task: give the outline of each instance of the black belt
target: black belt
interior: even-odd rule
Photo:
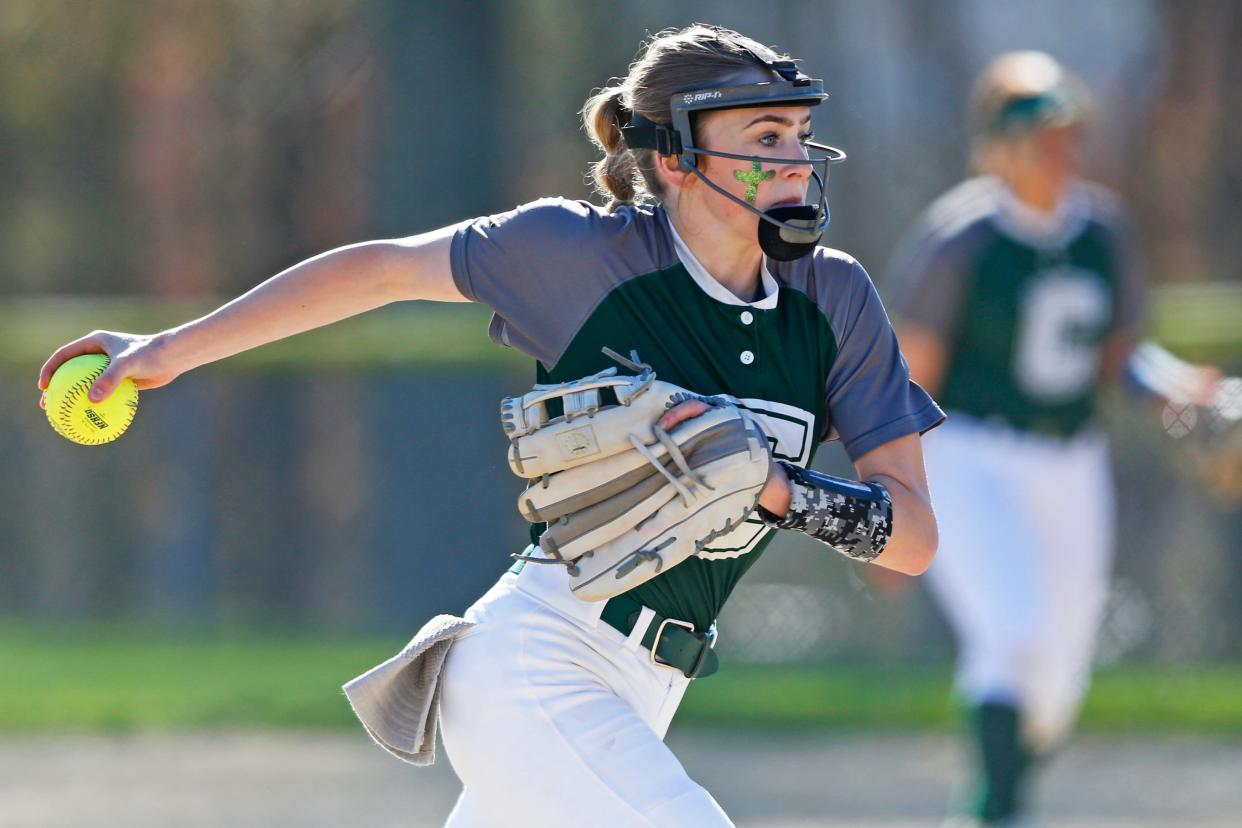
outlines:
[[[676,667],[688,678],[699,678],[709,676],[718,670],[718,659],[712,647],[715,639],[714,628],[708,633],[695,631],[691,624],[655,613],[643,636],[641,644],[650,651],[653,663]],[[640,616],[643,605],[625,594],[608,599],[600,618],[627,637],[631,633]]]
[[[641,645],[650,651],[653,663],[675,667],[688,678],[702,678],[715,673],[719,667],[718,658],[713,649],[715,641],[715,629],[713,624],[709,632],[698,632],[687,622],[670,619],[655,613],[643,636]],[[600,618],[627,637],[633,629],[644,605],[627,595],[623,594],[608,599]],[[515,574],[520,572],[528,561],[518,560],[508,570]]]

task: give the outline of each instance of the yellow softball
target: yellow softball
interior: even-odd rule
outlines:
[[[73,442],[85,445],[96,445],[109,442],[121,436],[131,423],[137,409],[138,392],[133,380],[126,378],[109,397],[97,403],[90,400],[87,395],[92,384],[105,371],[110,359],[104,354],[89,354],[72,358],[61,365],[54,373],[44,394],[46,415],[55,431]]]

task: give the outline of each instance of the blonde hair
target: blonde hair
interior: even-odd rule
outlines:
[[[975,170],[982,173],[997,172],[998,167],[1007,165],[1015,139],[1020,140],[1030,134],[1029,126],[1039,125],[1040,121],[1034,119],[1027,127],[1005,128],[999,124],[1005,109],[1015,102],[1044,97],[1056,99],[1048,118],[1054,119],[1056,123],[1086,125],[1091,107],[1090,95],[1079,78],[1067,70],[1052,56],[1040,51],[1017,51],[1003,54],[993,60],[980,75],[971,93],[968,118],[970,133],[972,137],[971,160]]]
[[[628,125],[632,114],[636,113],[655,123],[667,124],[671,121],[670,98],[677,93],[712,87],[742,70],[759,66],[755,57],[768,62],[788,58],[772,49],[729,29],[699,24],[682,29],[667,29],[652,35],[640,50],[624,78],[616,79],[589,97],[581,111],[586,132],[593,143],[604,152],[604,157],[590,166],[597,192],[609,198],[608,210],[614,210],[620,205],[661,199],[663,194],[656,170],[656,151],[649,149],[629,149],[623,141],[621,127]]]

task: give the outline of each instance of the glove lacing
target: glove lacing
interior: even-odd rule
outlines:
[[[683,480],[673,474],[637,434],[626,435],[632,445],[676,490],[686,508],[692,508],[694,499],[694,486],[700,485],[710,491],[715,490],[703,477],[691,468],[681,449],[668,432],[653,423],[652,431],[658,443],[664,447],[673,463],[682,474]],[[579,569],[574,561],[565,559],[549,538],[541,538],[539,546],[551,558],[541,558],[522,553],[513,553],[510,558],[531,563],[564,565],[571,577],[577,576]],[[632,350],[628,358],[605,346],[602,353],[627,368],[636,372],[646,380],[640,390],[644,390],[654,377],[653,368],[640,360],[636,350]],[[670,538],[654,548],[636,550],[631,557],[616,573],[616,577],[622,577],[644,560],[656,559],[658,572],[663,563],[659,552],[676,539]],[[559,386],[537,386],[536,389],[551,391]],[[547,487],[549,475],[544,475],[541,483]],[[601,380],[607,374],[603,372],[591,379]],[[700,398],[709,404],[718,404],[709,398]],[[593,550],[584,553],[583,558],[592,555]],[[730,530],[734,527],[727,523],[724,530]]]
[[[681,497],[684,505],[688,508],[692,506],[694,494],[691,488],[672,474],[636,434],[631,433],[627,436],[633,446],[677,491]],[[654,424],[652,430],[660,444],[664,446],[675,465],[692,484],[702,485],[709,490],[714,490],[702,476],[697,474],[691,469],[680,448],[665,430]]]

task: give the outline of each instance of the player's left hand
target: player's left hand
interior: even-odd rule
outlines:
[[[1191,402],[1200,407],[1209,407],[1215,404],[1221,388],[1221,383],[1225,378],[1224,372],[1216,366],[1204,364],[1192,365],[1192,371],[1190,375],[1190,388]]]
[[[786,473],[779,463],[772,463],[767,482],[760,495],[759,504],[765,509],[777,515],[785,515],[788,511],[791,497],[789,483]],[[701,400],[688,400],[674,406],[660,418],[657,424],[661,429],[668,431],[678,424],[703,414],[712,407]]]
[[[1242,378],[1218,376],[1211,385],[1211,392],[1205,403],[1199,406],[1193,431],[1195,439],[1182,441],[1188,450],[1192,468],[1204,489],[1222,504],[1232,507],[1242,501]]]

